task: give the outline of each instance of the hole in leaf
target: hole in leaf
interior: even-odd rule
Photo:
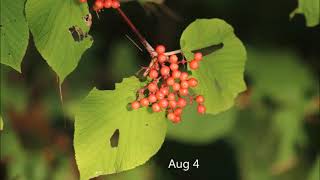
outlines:
[[[83,19],[88,27],[91,27],[92,23],[92,16],[90,13],[88,14],[87,15],[83,17]]]
[[[120,134],[119,129],[116,129],[112,136],[111,136],[110,140],[110,144],[112,148],[118,147],[119,137],[120,139]]]
[[[220,44],[210,46],[195,50],[191,51],[194,53],[201,52],[203,55],[204,56],[208,55],[218,50],[223,48],[224,45],[222,44],[224,43],[220,43]]]
[[[79,42],[81,41],[88,36],[88,34],[83,32],[83,31],[80,27],[74,26],[73,26],[69,28],[69,30],[74,40],[74,41]]]

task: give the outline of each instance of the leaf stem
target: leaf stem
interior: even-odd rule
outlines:
[[[164,53],[164,55],[169,56],[179,54],[183,53],[182,52],[182,50],[180,49],[178,50],[177,50],[169,52]]]

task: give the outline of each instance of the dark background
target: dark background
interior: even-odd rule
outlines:
[[[179,43],[180,35],[187,25],[198,18],[219,18],[223,19],[234,27],[236,35],[247,45],[261,48],[284,49],[291,49],[300,57],[302,63],[319,79],[320,69],[320,55],[319,51],[320,33],[320,27],[309,28],[305,26],[305,21],[303,15],[296,15],[291,21],[288,16],[297,6],[297,2],[290,0],[251,1],[247,0],[167,0],[164,5],[147,4],[143,7],[138,2],[130,2],[122,5],[123,10],[152,45],[165,44],[169,50],[179,49]],[[26,93],[28,97],[26,110],[21,113],[9,108],[5,110],[9,113],[10,123],[21,141],[26,150],[41,150],[50,161],[52,166],[59,161],[59,156],[67,157],[74,168],[74,174],[78,174],[74,163],[72,142],[73,132],[73,119],[65,116],[60,104],[56,76],[37,51],[31,38],[27,52],[22,65],[22,76],[2,66],[8,74],[7,80],[17,85],[26,87]],[[94,39],[93,45],[83,56],[77,68],[64,82],[63,87],[65,101],[84,97],[94,85],[99,89],[113,89],[116,82],[121,82],[122,78],[132,75],[138,70],[140,65],[147,65],[150,60],[146,51],[140,52],[124,35],[129,35],[136,43],[138,40],[115,10],[108,10],[99,14],[99,18],[92,12],[94,19],[90,33]],[[208,179],[235,180],[240,179],[241,175],[234,148],[226,139],[221,139],[205,145],[195,145],[182,143],[167,139],[156,156],[152,158],[157,170],[154,176],[160,179],[175,179],[179,180]],[[134,48],[140,63],[127,72],[114,75],[110,64],[113,60],[114,46],[118,42],[125,42]],[[187,171],[166,169],[171,158],[183,161],[199,159],[200,168]],[[319,140],[319,114],[315,114],[312,118],[318,122],[311,125],[306,123],[305,128],[309,138],[315,143]],[[312,160],[319,151],[318,146],[308,146],[307,151]],[[11,161],[7,159],[2,161],[1,171],[2,177],[8,175],[4,169]],[[50,100],[49,111],[45,111],[42,106]],[[251,77],[247,76],[247,82],[249,86]]]

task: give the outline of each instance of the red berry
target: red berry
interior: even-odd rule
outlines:
[[[99,9],[94,5],[93,8],[93,10],[97,12],[101,10]]]
[[[167,116],[167,118],[173,122],[175,118],[175,114],[173,113],[169,113]]]
[[[112,8],[116,9],[120,7],[120,2],[117,0],[113,0],[112,3]]]
[[[206,107],[203,105],[198,105],[197,109],[198,113],[203,114],[205,114],[206,111]]]
[[[169,93],[167,99],[171,101],[174,101],[175,99],[175,94],[173,93]]]
[[[159,44],[156,48],[156,52],[159,54],[161,54],[165,53],[166,48],[164,47],[166,46],[160,45]]]
[[[157,90],[156,95],[157,99],[160,100],[164,99],[165,97],[165,96],[162,92],[158,91]]]
[[[140,100],[140,102],[141,106],[145,107],[149,105],[149,101],[148,98],[144,98]]]
[[[171,108],[175,108],[177,106],[177,102],[174,100],[170,100],[169,103],[169,107]]]
[[[156,79],[158,76],[158,72],[156,70],[152,69],[149,74],[149,77],[152,79]]]
[[[181,117],[179,116],[175,116],[173,123],[177,123],[181,122]]]
[[[163,99],[159,101],[159,103],[160,107],[164,109],[167,108],[169,103],[168,102],[166,99]]]
[[[148,90],[151,92],[156,92],[158,88],[156,84],[154,83],[150,83],[148,86]]]
[[[153,103],[157,101],[157,97],[153,94],[150,94],[148,98],[148,101],[151,103]]]
[[[196,102],[200,104],[204,103],[205,100],[203,96],[199,95],[196,97]]]
[[[167,84],[167,85],[172,86],[175,82],[174,78],[172,77],[170,77],[166,80]]]
[[[96,0],[94,5],[97,10],[99,10],[103,8],[104,4],[102,0]]]
[[[174,113],[176,116],[180,116],[181,115],[183,110],[181,109],[183,108],[177,108],[174,112]]]
[[[199,64],[198,61],[194,60],[192,60],[189,64],[189,65],[191,69],[195,70],[199,68]]]
[[[181,72],[178,70],[176,70],[172,72],[172,76],[175,80],[176,79],[180,78]]]
[[[164,54],[160,54],[159,56],[158,54],[158,61],[160,64],[164,63],[167,59],[167,58]]]
[[[172,87],[174,91],[179,91],[180,89],[180,84],[178,83],[174,83],[174,85]]]
[[[179,69],[179,65],[175,63],[173,63],[170,65],[170,69],[173,71],[178,70]]]
[[[169,93],[169,88],[167,87],[162,87],[161,89],[160,87],[160,92],[164,94],[164,95],[168,95]]]
[[[86,0],[79,0],[80,3],[84,3],[88,1]]]
[[[187,105],[187,101],[185,99],[181,98],[179,98],[177,102],[177,105],[182,108],[186,106]]]
[[[182,80],[180,84],[181,88],[185,88],[186,90],[189,86],[189,85],[188,81],[183,80],[183,82]]]
[[[133,108],[135,110],[140,108],[140,103],[137,101],[135,101],[131,103],[132,110]]]
[[[189,93],[188,89],[186,88],[180,88],[179,93],[181,96],[187,96]]]
[[[163,66],[160,71],[162,76],[166,76],[170,74],[170,68],[167,66]]]
[[[169,59],[169,62],[172,64],[176,64],[178,61],[178,57],[175,55],[171,55]]]
[[[183,81],[187,80],[189,75],[187,74],[189,73],[183,72],[182,72],[180,76],[180,80]]]
[[[197,79],[193,78],[190,78],[188,81],[189,86],[191,87],[195,87],[199,84],[198,83]]]
[[[112,0],[105,0],[104,3],[104,8],[111,8],[112,6]]]
[[[194,54],[194,59],[197,61],[201,61],[203,57],[202,53],[200,52],[198,52]]]
[[[161,108],[159,104],[158,103],[154,103],[152,106],[153,113],[154,112],[160,112],[161,110]]]

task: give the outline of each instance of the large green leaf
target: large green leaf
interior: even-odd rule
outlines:
[[[290,15],[291,19],[295,14],[304,14],[304,15],[306,19],[306,25],[310,27],[312,27],[318,25],[320,21],[320,1],[318,0],[298,0],[298,4],[299,4],[297,9],[293,11]]]
[[[148,180],[153,178],[150,178],[154,176],[155,175],[150,175],[155,173],[155,167],[152,163],[151,165],[152,162],[149,162],[144,165],[138,167],[132,170],[131,170],[124,172],[114,174],[105,176],[104,180],[130,180],[134,179],[141,180]]]
[[[34,38],[35,44],[39,52],[57,74],[60,78],[60,82],[62,83],[66,76],[72,72],[76,67],[82,55],[86,49],[90,47],[92,43],[92,39],[88,36],[80,38],[79,34],[85,35],[89,31],[90,27],[88,23],[85,21],[85,17],[89,14],[87,3],[80,3],[76,0],[48,0],[44,1],[34,0],[28,0],[26,4],[26,15],[29,26]],[[74,27],[78,30],[76,31],[68,29]]]
[[[81,179],[87,179],[105,174],[109,174],[131,169],[146,162],[152,156],[157,152],[163,143],[166,131],[166,121],[163,113],[152,113],[145,108],[133,111],[127,111],[127,104],[134,100],[136,92],[140,87],[141,84],[135,76],[124,80],[121,84],[116,84],[116,89],[103,91],[95,89],[86,97],[80,105],[77,110],[75,121],[75,127],[74,144],[77,162]],[[119,131],[118,146],[111,146],[111,138],[117,130]]]
[[[167,138],[175,140],[181,142],[195,144],[205,144],[226,136],[230,132],[234,125],[235,119],[235,114],[234,110],[230,110],[226,112],[222,113],[218,115],[209,115],[211,114],[203,115],[199,115],[196,109],[196,104],[194,104],[186,107],[182,115],[182,122],[178,124],[169,123],[168,127]]]
[[[246,89],[246,86],[244,82],[243,77],[246,56],[246,52],[244,47],[240,40],[235,35],[231,26],[222,20],[218,19],[200,19],[189,25],[183,33],[180,41],[181,47],[185,56],[189,60],[193,60],[193,51],[201,49],[211,47],[215,45],[222,45],[222,48],[215,51],[205,56],[200,64],[200,69],[191,72],[200,82],[198,86],[195,90],[196,93],[204,95],[206,99],[205,105],[207,106],[207,112],[214,114],[224,111],[231,107],[234,103],[234,99],[238,94]]]
[[[1,26],[0,24],[1,33],[0,38],[1,36],[1,63],[7,65],[20,72],[21,72],[21,63],[27,48],[29,37],[29,33],[28,26],[26,20],[24,16],[24,8],[25,0],[18,0],[14,1],[10,0],[1,0],[1,10],[0,8],[1,15]]]

